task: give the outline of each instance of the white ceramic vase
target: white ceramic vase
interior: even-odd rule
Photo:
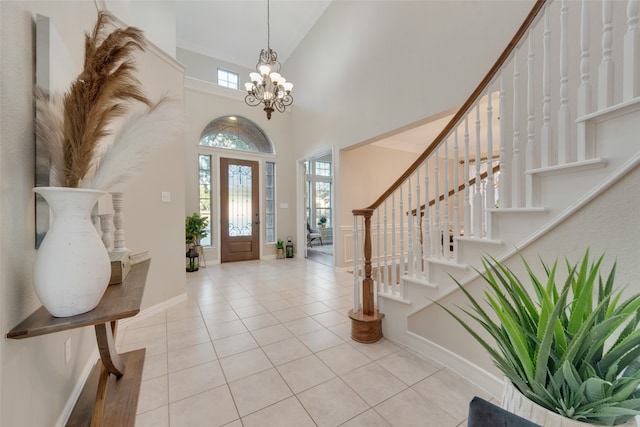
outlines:
[[[582,422],[564,417],[537,404],[526,397],[514,386],[510,380],[506,379],[502,397],[501,407],[521,417],[545,427],[592,427],[595,425]],[[636,420],[633,418],[624,424],[619,427],[633,427],[637,426]]]
[[[58,187],[36,187],[33,191],[43,196],[53,211],[53,220],[36,256],[33,273],[34,288],[38,297],[46,309],[55,317],[67,317],[90,311],[97,306],[109,283],[111,268],[108,252],[91,220],[91,211],[98,199],[108,193],[97,190]]]

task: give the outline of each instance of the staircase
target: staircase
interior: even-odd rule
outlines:
[[[515,252],[528,250],[533,261],[539,255],[548,262],[572,253],[572,239],[562,231],[566,223],[587,234],[576,240],[576,254],[586,249],[580,244],[614,238],[605,232],[589,234],[590,215],[598,215],[593,204],[621,186],[632,189],[640,180],[640,0],[598,1],[539,0],[508,46],[481,83],[428,148],[396,182],[369,207],[353,211],[354,290],[353,335],[358,341],[376,341],[380,326],[385,337],[427,354],[473,381],[495,396],[500,396],[500,377],[480,347],[475,345],[433,301],[440,301],[448,306],[466,305],[452,277],[481,297],[482,285],[475,270],[486,253],[504,262],[513,261],[514,271],[520,263]],[[621,217],[632,215],[639,203],[619,203]],[[614,248],[614,240],[603,247]]]

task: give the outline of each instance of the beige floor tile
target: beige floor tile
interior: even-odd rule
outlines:
[[[408,385],[413,385],[438,371],[443,367],[436,362],[428,360],[407,350],[402,350],[376,360],[378,364]]]
[[[170,422],[172,427],[209,427],[222,426],[230,423],[239,418],[233,399],[227,386],[224,385],[219,387],[212,389],[183,400],[173,403],[169,406]]]
[[[269,370],[243,378],[237,381],[230,382],[229,386],[240,415],[243,417],[268,406],[292,396],[291,391],[278,372],[274,368]]]
[[[334,310],[327,312],[323,313],[312,316],[313,318],[325,327],[329,327],[337,325],[342,323],[349,322],[349,319],[346,314],[340,313]]]
[[[234,381],[247,376],[272,368],[272,364],[265,354],[259,347],[255,349],[240,353],[220,359],[220,363],[226,378],[228,382]]]
[[[119,353],[124,353],[138,349],[146,348],[145,357],[149,357],[163,353],[167,353],[167,337],[160,337],[158,338],[150,338],[150,339],[133,343],[119,346],[117,347]]]
[[[317,355],[324,363],[338,375],[341,375],[360,367],[370,364],[372,361],[363,354],[356,350],[347,343],[344,343],[337,346],[318,352]]]
[[[316,427],[313,421],[299,402],[294,396],[289,398],[246,416],[242,419],[243,427]]]
[[[147,380],[141,382],[138,405],[137,409],[137,413],[143,413],[168,405],[168,377],[166,376],[159,377]]]
[[[341,338],[343,341],[348,342],[352,341],[351,336],[352,331],[352,327],[351,322],[348,321],[328,328],[329,330]]]
[[[221,369],[218,360],[209,362],[186,369],[177,371],[169,374],[169,402],[172,403],[200,393],[207,390],[218,387],[225,384],[225,378]]]
[[[126,346],[132,344],[141,343],[157,338],[162,338],[167,336],[167,328],[166,324],[162,323],[136,328],[127,328],[122,344]]]
[[[407,385],[395,377],[388,371],[374,363],[372,363],[348,372],[341,377],[345,383],[370,405],[374,406],[395,395],[407,388]]]
[[[465,419],[468,414],[468,405],[474,396],[479,396],[488,400],[489,396],[483,391],[462,377],[454,373],[448,369],[442,369],[411,387],[420,394],[456,419],[458,423]]]
[[[171,372],[196,366],[217,359],[213,346],[211,342],[203,343],[168,352],[168,371]]]
[[[144,413],[136,415],[135,427],[169,427],[169,410],[168,405],[166,405]]]
[[[328,368],[323,363],[316,355],[310,355],[277,367],[278,370],[289,386],[294,393],[299,393],[331,379],[336,375]]]
[[[132,318],[127,322],[123,321],[119,322],[119,327],[125,327],[128,329],[133,329],[161,324],[166,324],[166,311],[163,311],[138,319],[138,316]]]
[[[147,357],[145,351],[145,356],[144,367],[142,376],[142,380],[145,380],[165,375],[168,373],[167,353],[162,353],[155,355],[149,356]]]
[[[222,358],[234,354],[253,349],[258,347],[258,344],[249,332],[247,332],[240,334],[231,336],[212,341],[218,358]]]
[[[240,319],[233,309],[230,309],[222,311],[215,311],[204,313],[203,311],[203,318],[208,328],[211,329],[213,326],[229,322]]]
[[[314,352],[318,352],[323,350],[343,343],[342,339],[325,328],[305,334],[301,335],[298,337],[310,350]]]
[[[353,347],[367,355],[370,359],[375,360],[379,359],[383,357],[401,350],[402,348],[394,344],[390,341],[383,338],[379,341],[375,343],[371,344],[365,344],[361,343],[351,340],[350,343]]]
[[[238,334],[247,332],[247,329],[244,325],[241,320],[235,320],[230,322],[222,323],[218,324],[212,327],[208,327],[210,336],[212,340],[216,340],[222,338]]]
[[[262,347],[263,350],[274,366],[277,366],[300,358],[311,354],[311,351],[300,341],[297,338],[293,337],[288,339],[281,341]]]
[[[285,323],[291,321],[303,318],[307,316],[304,312],[297,307],[293,307],[286,309],[272,312],[273,316],[275,316],[281,323]]]
[[[312,302],[312,303],[301,305],[300,309],[308,315],[310,316],[332,311],[332,308],[323,303],[319,302]]]
[[[305,334],[322,329],[324,327],[316,321],[310,317],[306,317],[304,318],[284,323],[285,327],[290,330],[293,334],[297,336]]]
[[[270,313],[265,313],[254,316],[241,319],[246,328],[250,331],[274,325],[281,323]]]
[[[298,398],[307,411],[319,427],[328,426],[336,426],[341,424],[368,410],[369,406],[339,378],[335,378],[308,390],[298,394]]]
[[[289,308],[294,308],[295,306],[287,300],[283,298],[278,300],[264,301],[262,304],[265,308],[271,312],[283,310]]]
[[[375,407],[376,412],[382,416],[388,423],[394,426],[413,427],[435,426],[440,427],[455,427],[459,424],[455,419],[419,394],[410,388],[385,401]]]
[[[201,328],[168,335],[167,340],[167,345],[168,351],[172,351],[191,346],[207,342],[210,338],[206,328]]]
[[[243,319],[245,318],[252,317],[269,312],[261,305],[256,305],[254,306],[250,306],[234,309],[239,318]]]
[[[252,306],[258,306],[261,304],[253,297],[249,297],[247,298],[236,299],[228,302],[235,309]]]
[[[294,336],[287,328],[280,324],[264,328],[251,331],[251,333],[257,342],[262,346],[268,345]]]
[[[341,425],[341,427],[391,427],[391,424],[387,423],[383,418],[372,409],[370,409]]]
[[[203,328],[206,326],[201,316],[196,317],[190,317],[185,319],[181,319],[173,321],[167,322],[167,332],[169,335]]]

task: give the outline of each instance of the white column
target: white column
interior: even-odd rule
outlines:
[[[108,251],[112,251],[114,247],[114,224],[113,220],[115,215],[109,213],[98,215],[100,222],[100,227],[102,234],[101,238],[104,245]]]
[[[514,64],[513,73],[513,126],[513,150],[512,173],[512,195],[513,207],[521,207],[521,188],[520,145],[520,128],[519,119],[520,101],[519,82],[520,74],[518,68],[518,49],[516,49],[513,60]]]
[[[453,231],[454,239],[453,243],[454,247],[454,256],[457,252],[457,240],[454,238],[459,236],[460,230],[459,207],[459,161],[458,129],[458,127],[456,127],[454,135],[454,164],[453,162],[454,170],[453,178],[454,182],[454,196],[453,219]]]
[[[481,151],[481,133],[480,108],[478,102],[475,109],[476,111],[475,132],[476,130],[475,145],[475,180],[473,206],[473,236],[476,238],[483,238],[483,233],[482,226],[483,222],[482,219],[484,210],[482,201],[481,180],[481,164],[482,160]]]
[[[120,252],[127,251],[125,240],[124,223],[123,209],[124,207],[124,194],[120,192],[111,192],[112,198],[112,203],[114,211],[114,216],[113,220],[115,228],[114,235],[114,245],[113,250],[116,252]]]
[[[535,167],[534,159],[535,151],[534,127],[535,123],[534,118],[534,62],[533,39],[531,35],[531,31],[529,31],[528,40],[527,73],[527,141],[525,153],[525,168],[527,172]],[[533,207],[533,178],[530,173],[526,173],[525,178],[525,207]]]
[[[444,171],[443,175],[444,179],[443,210],[442,220],[443,250],[444,258],[449,259],[451,255],[449,241],[450,237],[449,212],[449,189],[448,166],[449,161],[448,150],[448,138],[444,140]]]
[[[470,192],[469,188],[470,184],[469,175],[469,141],[468,118],[468,114],[464,120],[465,131],[464,132],[464,143],[465,147],[464,162],[464,195],[463,210],[464,232],[465,236],[470,237],[471,235],[471,217],[470,196]]]
[[[549,27],[548,8],[548,3],[546,4],[544,15],[543,48],[543,105],[542,110],[543,120],[543,124],[541,132],[541,156],[540,154],[541,162],[540,164],[542,168],[550,166],[552,163],[551,157],[553,141],[552,137],[551,114],[550,67],[551,67],[550,54],[550,44],[551,32]]]
[[[422,227],[423,239],[422,263],[423,277],[427,279],[428,267],[427,258],[432,255],[430,228],[430,202],[429,179],[429,175],[428,158],[425,161],[424,185],[425,191],[425,211],[422,219],[423,223]]]

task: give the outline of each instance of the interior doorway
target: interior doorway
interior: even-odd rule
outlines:
[[[306,255],[308,259],[328,265],[334,266],[334,255],[333,244],[334,204],[333,195],[334,191],[333,182],[334,168],[331,151],[304,160],[305,181],[304,202],[304,221],[306,233]]]
[[[226,158],[220,158],[220,213],[221,225],[220,229],[221,247],[220,256],[222,262],[240,261],[258,259],[260,251],[259,182],[258,161],[243,160]]]

